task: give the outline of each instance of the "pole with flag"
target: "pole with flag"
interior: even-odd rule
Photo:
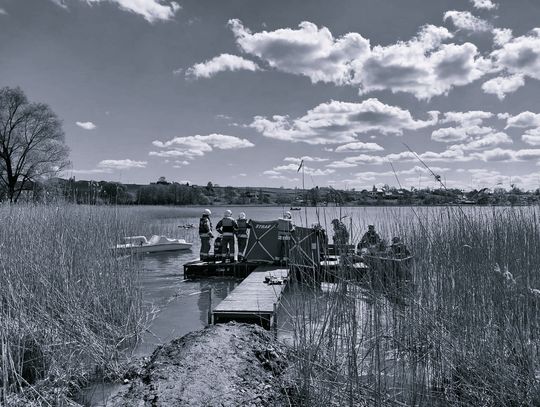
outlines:
[[[305,183],[304,161],[302,158],[301,161],[297,170],[297,174],[301,169],[302,171],[302,181],[303,197],[303,201],[304,211],[306,226],[308,225],[307,218],[306,198]]]

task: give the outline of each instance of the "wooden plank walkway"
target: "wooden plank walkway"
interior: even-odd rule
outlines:
[[[232,321],[257,323],[269,330],[276,322],[276,311],[289,276],[289,270],[276,266],[259,266],[252,272],[223,300],[213,309],[212,314],[213,323],[227,322]],[[266,282],[270,279],[270,283]]]

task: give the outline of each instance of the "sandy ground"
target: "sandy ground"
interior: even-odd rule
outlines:
[[[157,349],[147,364],[129,373],[129,383],[108,401],[107,407],[156,406],[286,406],[290,404],[284,390],[287,386],[284,378],[288,364],[287,349],[276,341],[270,333],[257,326],[232,323],[222,325],[210,326],[202,330],[191,333]]]

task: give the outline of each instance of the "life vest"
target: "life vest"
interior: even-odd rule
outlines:
[[[212,228],[212,225],[210,219],[206,216],[204,216],[200,218],[199,227],[199,236],[202,237],[210,237],[212,236],[211,232]]]
[[[237,232],[237,236],[240,238],[246,238],[248,237],[247,232],[248,227],[249,229],[248,221],[245,219],[238,219],[237,222],[238,228]]]
[[[224,236],[222,237],[233,237],[238,227],[236,221],[231,217],[225,217],[218,223],[217,227],[218,231]]]

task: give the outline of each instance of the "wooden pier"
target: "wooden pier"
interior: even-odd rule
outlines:
[[[277,309],[283,292],[286,286],[289,275],[289,270],[275,266],[258,266],[255,270],[250,273],[233,291],[212,310],[211,319],[213,324],[234,321],[252,323],[256,323],[267,329],[275,328],[277,321]]]

